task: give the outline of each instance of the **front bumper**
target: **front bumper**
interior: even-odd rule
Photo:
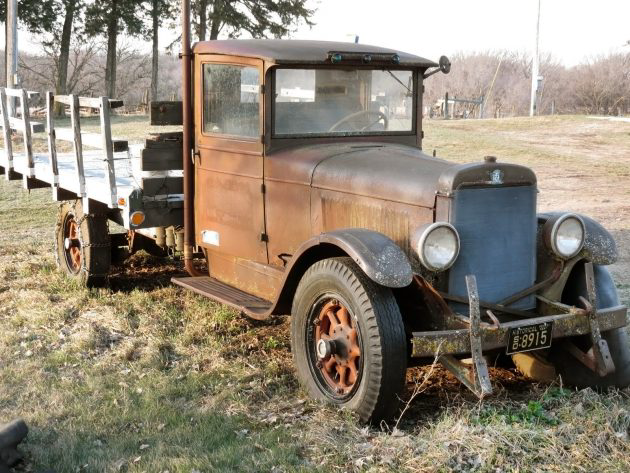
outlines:
[[[582,363],[602,377],[614,372],[615,368],[606,340],[602,338],[601,333],[628,325],[626,306],[620,306],[597,310],[595,283],[592,263],[585,263],[587,298],[579,297],[584,309],[539,298],[545,313],[550,315],[528,317],[527,313],[521,312],[517,314],[526,318],[501,323],[491,310],[486,310],[487,315],[494,322],[490,324],[481,321],[481,312],[482,304],[479,298],[476,281],[474,275],[465,276],[468,293],[469,317],[463,317],[468,327],[451,330],[420,332],[412,333],[412,357],[433,357],[449,370],[480,398],[493,392],[483,351],[507,347],[511,330],[530,325],[552,322],[551,340],[589,334],[591,341],[591,349],[585,353],[567,339],[562,345]],[[458,355],[470,356],[472,363],[467,365],[458,360]]]
[[[483,351],[507,347],[510,329],[546,322],[553,322],[552,339],[590,334],[591,330],[588,314],[586,310],[576,308],[572,312],[546,316],[534,317],[500,324],[499,326],[480,326],[481,347]],[[412,357],[433,357],[437,354],[450,355],[466,355],[472,353],[470,329],[457,329],[457,330],[414,332],[412,340]],[[624,305],[596,311],[595,315],[601,332],[623,327],[628,324],[627,315],[627,309]]]

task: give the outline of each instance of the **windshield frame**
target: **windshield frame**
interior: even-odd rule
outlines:
[[[414,137],[421,133],[418,129],[419,120],[418,113],[418,106],[420,99],[419,69],[413,67],[403,66],[364,66],[360,65],[344,66],[317,66],[305,64],[297,65],[276,65],[271,68],[269,91],[270,103],[269,126],[271,138],[275,140],[307,139],[314,138],[334,140],[348,138],[353,139],[374,137],[378,138],[399,137]],[[278,134],[275,129],[276,123],[276,102],[275,98],[276,88],[276,71],[287,69],[310,70],[337,70],[341,69],[387,71],[403,71],[411,73],[412,81],[411,97],[412,101],[411,110],[411,126],[409,130],[395,131],[372,131],[309,133],[286,133]]]

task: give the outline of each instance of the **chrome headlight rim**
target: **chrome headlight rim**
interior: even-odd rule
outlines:
[[[435,272],[442,272],[447,270],[453,266],[459,255],[461,246],[460,238],[458,233],[454,226],[447,222],[436,222],[425,225],[418,230],[417,235],[417,243],[414,245],[421,264],[430,271]],[[425,252],[425,244],[429,236],[439,228],[446,228],[454,235],[456,246],[455,251],[448,264],[440,267],[431,264],[426,257]]]
[[[552,221],[551,228],[546,232],[546,237],[545,239],[548,247],[555,255],[564,260],[568,260],[579,254],[583,248],[586,236],[586,231],[584,221],[578,214],[572,213],[564,213]],[[578,222],[582,231],[582,235],[581,242],[577,248],[570,254],[564,254],[559,248],[557,242],[558,233],[562,224],[570,219],[572,219]]]

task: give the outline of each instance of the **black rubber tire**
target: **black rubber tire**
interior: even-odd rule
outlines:
[[[55,252],[57,267],[69,277],[77,281],[83,286],[91,288],[102,287],[107,284],[107,278],[111,264],[111,243],[108,229],[107,216],[99,214],[84,214],[81,200],[62,203],[59,208],[55,233]],[[64,245],[64,225],[70,218],[76,222],[78,230],[78,238],[80,242],[80,269],[76,270],[68,262]]]
[[[565,384],[581,388],[590,387],[601,389],[613,387],[624,388],[630,386],[630,342],[626,327],[601,333],[607,342],[616,371],[604,377],[599,376],[585,366],[558,344],[554,345],[548,352],[545,359],[538,359],[530,354],[521,354],[522,359],[513,357],[516,367],[527,376],[540,382],[548,382],[559,375]],[[601,266],[594,266],[597,305],[598,309],[602,309],[619,305],[619,298],[612,278],[606,267]],[[563,298],[563,302],[574,305],[579,305],[578,296],[586,297],[586,289],[584,265],[575,268],[568,281]],[[572,342],[586,352],[592,345],[588,336],[573,337]],[[551,367],[555,372],[550,371]]]
[[[370,280],[350,258],[343,257],[321,260],[310,267],[301,279],[293,301],[291,329],[293,355],[300,381],[308,390],[313,397],[357,412],[363,422],[377,423],[392,418],[397,412],[405,380],[407,357],[406,338],[400,310],[390,289],[380,286]],[[323,388],[317,379],[308,341],[309,320],[314,306],[320,297],[331,295],[347,304],[353,323],[357,324],[362,345],[360,373],[353,390],[348,396],[337,398]]]

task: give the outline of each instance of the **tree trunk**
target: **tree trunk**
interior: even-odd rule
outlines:
[[[111,98],[115,98],[116,90],[117,48],[118,22],[118,0],[113,0],[107,27],[107,54],[105,75],[107,96]]]
[[[215,0],[213,3],[213,11],[211,19],[210,40],[214,40],[218,39],[219,34],[221,26],[221,0]]]
[[[207,10],[208,6],[207,4],[207,0],[199,0],[199,29],[198,31],[199,41],[205,41],[207,33]]]
[[[67,86],[68,68],[72,33],[74,17],[76,9],[76,0],[71,0],[66,3],[66,9],[62,31],[60,46],[59,61],[59,68],[57,72],[56,95],[65,95],[68,93]],[[60,103],[55,103],[55,115],[61,117],[65,115],[64,111],[65,107]]]
[[[153,11],[152,9],[153,33],[152,69],[151,84],[151,101],[158,101],[158,80],[159,58],[159,0],[152,0]]]

